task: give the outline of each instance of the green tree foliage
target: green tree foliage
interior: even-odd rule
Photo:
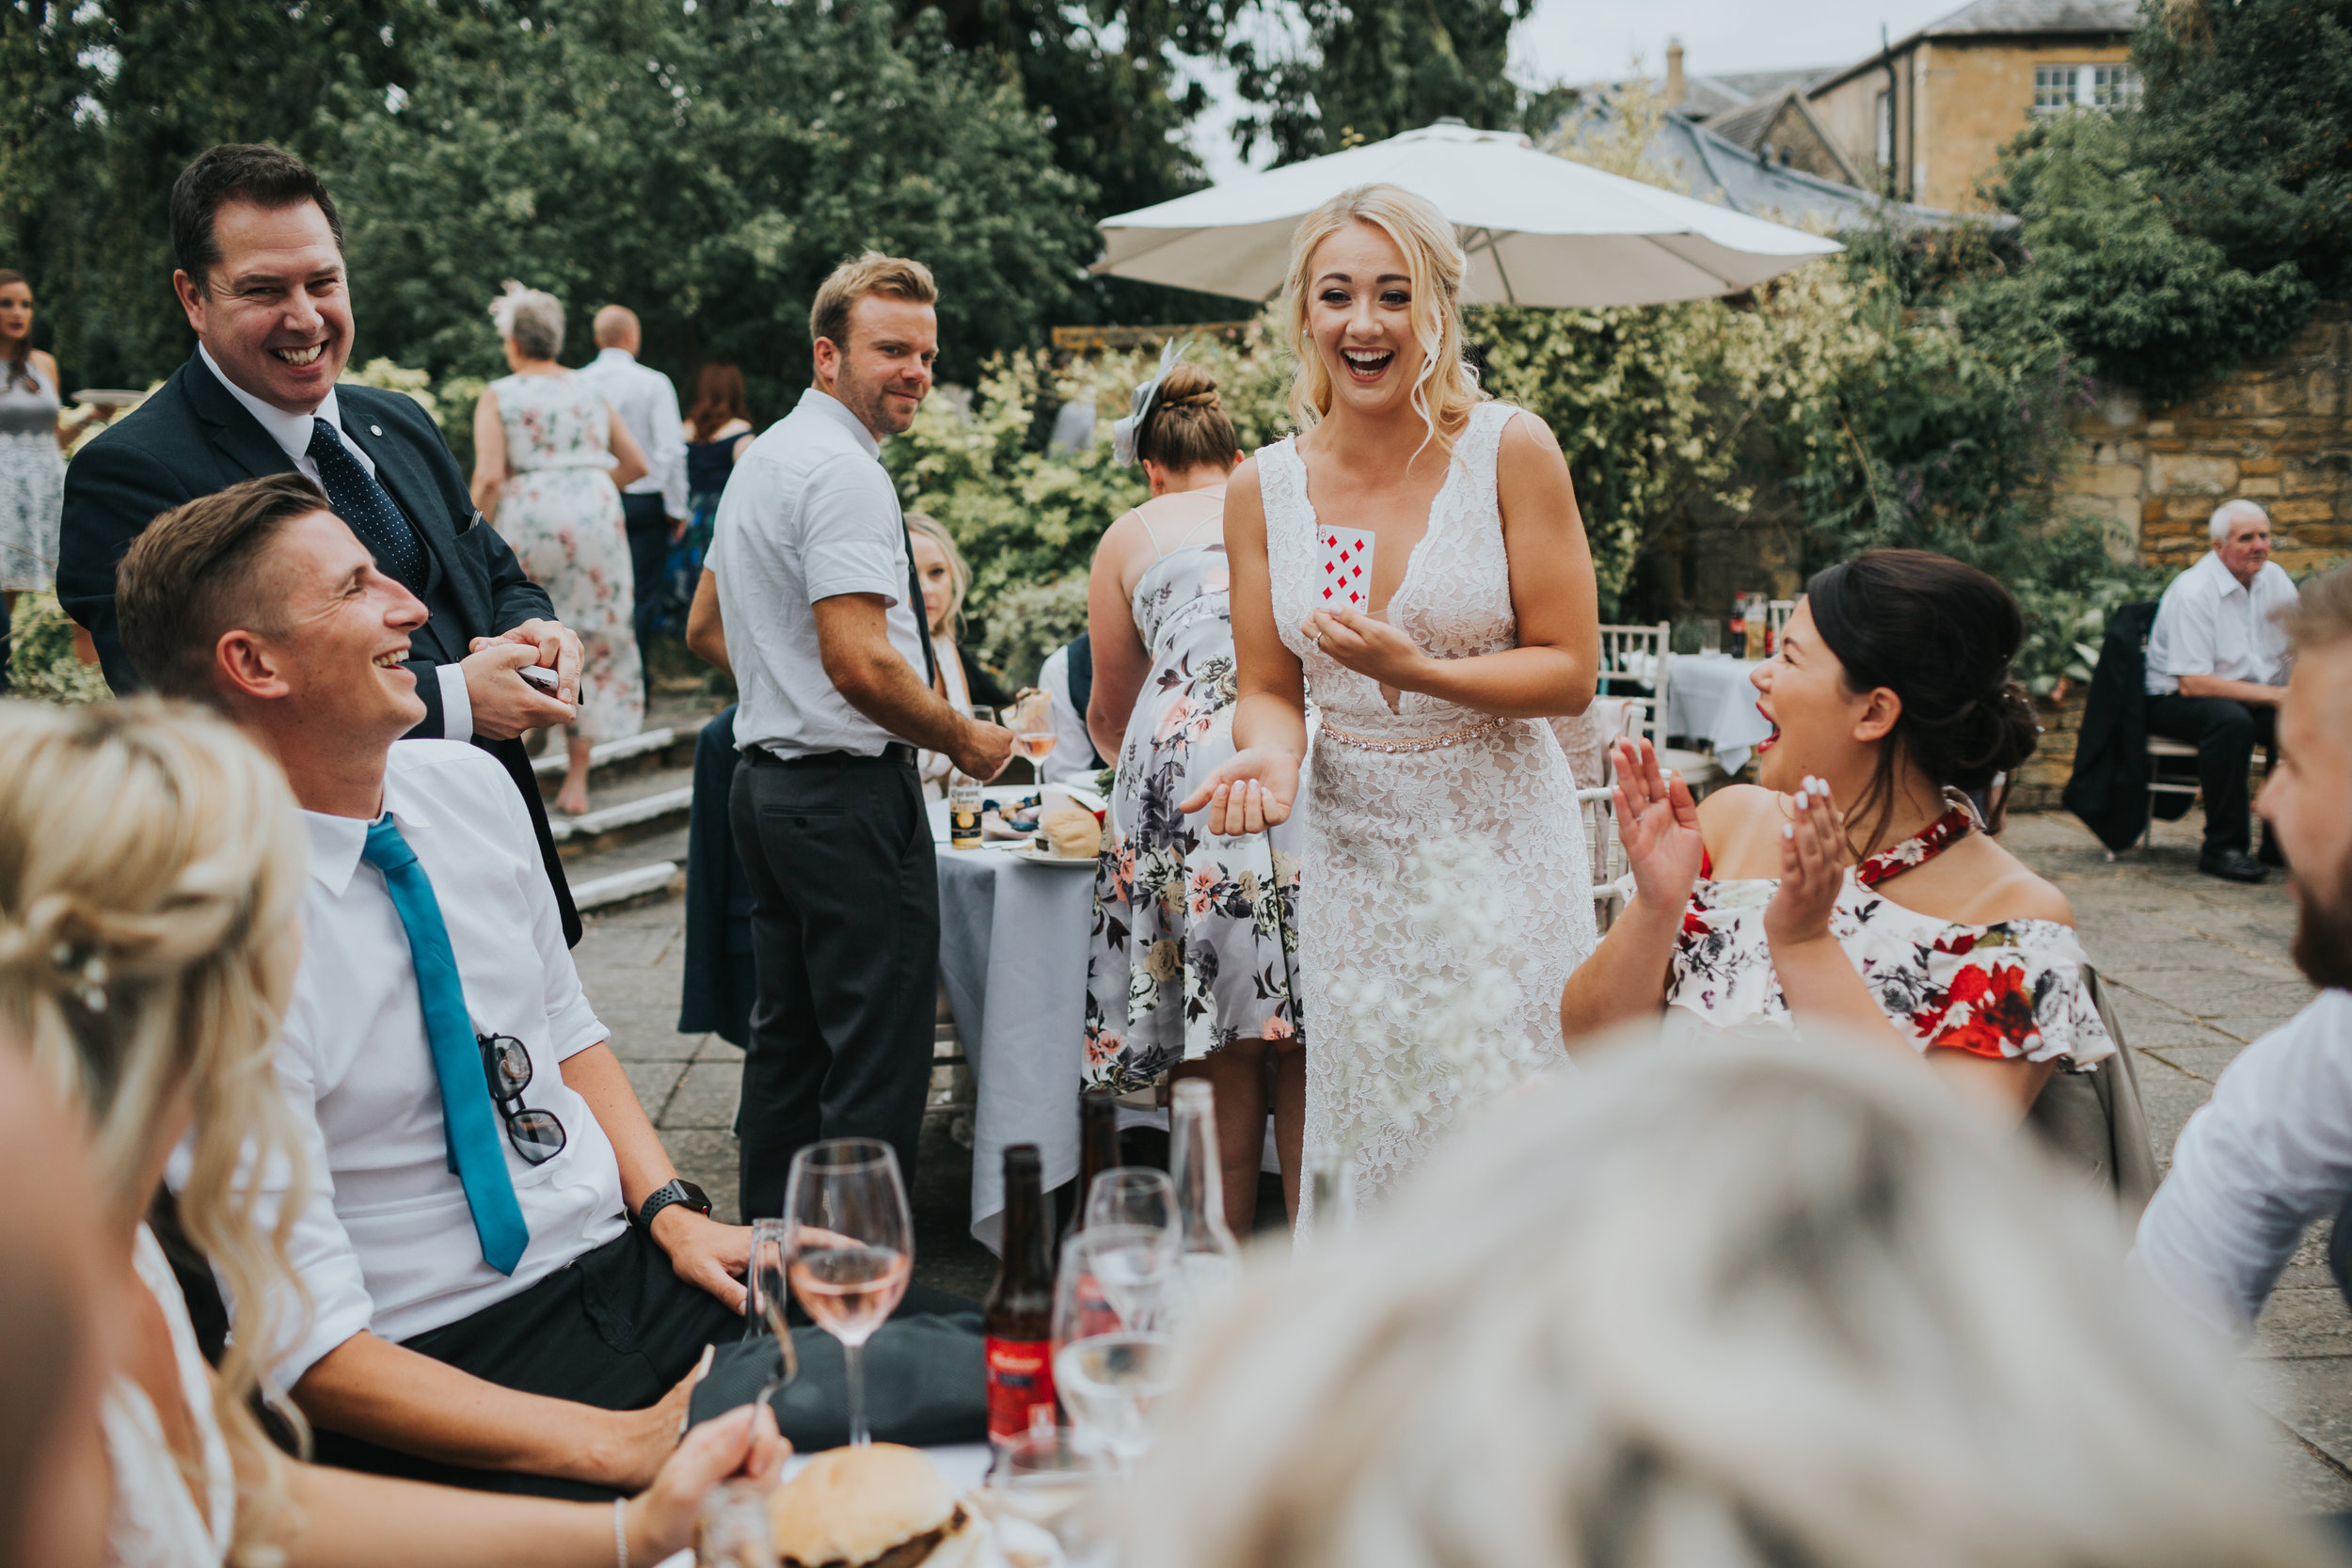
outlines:
[[[2153,6],[2135,42],[2135,60],[2145,80],[2142,118],[2136,135],[2137,156],[2153,173],[2152,187],[2180,229],[2216,243],[2234,264],[2257,275],[2290,262],[2327,298],[2352,298],[2352,0],[2165,0]]]
[[[2186,397],[2203,381],[2238,362],[2280,349],[2302,325],[2320,293],[2290,260],[2278,260],[2258,275],[2235,263],[2225,245],[2176,221],[2184,209],[2160,196],[2165,178],[2135,150],[2146,130],[2096,111],[2076,109],[2041,123],[2007,153],[1999,195],[2023,220],[2021,236],[2031,264],[1963,294],[1972,327],[1998,334],[2006,324],[2037,314],[2102,373],[2135,385],[2159,404]]]
[[[168,191],[179,171],[201,149],[224,140],[265,140],[311,152],[319,110],[338,91],[380,95],[401,73],[411,24],[430,9],[421,0],[18,0],[0,7],[0,257],[33,278],[44,306],[40,331],[78,385],[141,384],[170,370],[193,343],[169,289]]]
[[[946,43],[935,13],[896,39],[885,8],[805,1],[691,15],[630,0],[547,0],[523,19],[484,13],[419,43],[414,87],[394,105],[352,103],[327,137],[324,159],[349,214],[354,281],[367,347],[441,374],[501,370],[485,309],[504,277],[515,277],[564,298],[572,315],[569,356],[586,353],[586,313],[610,299],[631,304],[645,324],[647,358],[682,377],[706,356],[739,363],[767,418],[783,411],[807,376],[807,312],[815,285],[837,260],[868,246],[925,259],[941,283],[942,373],[969,376],[984,355],[1039,339],[1094,246],[1079,183],[1053,164],[1049,143],[1013,87]]]
[[[1261,141],[1275,149],[1277,163],[1288,164],[1365,141],[1380,140],[1451,115],[1475,126],[1513,126],[1520,121],[1520,94],[1506,77],[1511,30],[1534,10],[1534,0],[1295,0],[1293,12],[1303,48],[1268,47],[1246,39],[1228,51],[1238,72],[1240,95],[1254,107],[1234,128],[1246,153]]]

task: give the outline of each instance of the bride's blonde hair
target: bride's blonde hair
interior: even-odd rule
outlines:
[[[34,1067],[87,1117],[107,1221],[126,1227],[147,1211],[161,1132],[183,1107],[193,1112],[191,1175],[178,1196],[181,1225],[220,1274],[233,1306],[233,1330],[217,1373],[215,1405],[242,1478],[230,1560],[253,1565],[276,1560],[261,1544],[286,1499],[284,1468],[251,1410],[286,1298],[309,1310],[286,1251],[297,1205],[287,1201],[265,1230],[254,1211],[264,1174],[293,1194],[307,1188],[305,1159],[275,1074],[272,1046],[292,991],[299,955],[297,912],[308,847],[280,769],[230,726],[192,707],[146,698],[81,708],[0,702],[0,1029],[28,1041]],[[280,1401],[280,1412],[301,1435],[300,1416]]]
[[[1468,262],[1451,223],[1432,202],[1391,183],[1374,183],[1344,190],[1300,221],[1293,235],[1287,289],[1292,346],[1301,360],[1289,395],[1289,410],[1299,431],[1310,429],[1327,414],[1333,402],[1331,374],[1311,342],[1308,325],[1313,285],[1310,273],[1315,251],[1324,241],[1354,222],[1367,223],[1386,232],[1406,258],[1411,292],[1409,319],[1423,359],[1410,397],[1432,439],[1450,451],[1454,436],[1472,406],[1486,399],[1474,369],[1464,359],[1459,295]]]

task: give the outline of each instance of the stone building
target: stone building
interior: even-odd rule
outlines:
[[[1899,199],[1946,210],[1981,209],[1979,184],[1996,169],[1999,150],[2026,128],[2031,116],[2074,106],[2113,107],[2135,100],[2138,85],[2127,63],[2129,38],[2137,22],[2137,0],[1977,0],[1863,60],[1816,78],[1804,90],[1815,119],[1877,189]]]
[[[2352,550],[2352,305],[2327,303],[2281,354],[2246,363],[2183,404],[2151,410],[2131,388],[2106,388],[2075,424],[2083,445],[2061,485],[2067,503],[2107,521],[2119,542],[2149,564],[2176,569],[2190,563],[2208,547],[2207,521],[2225,499],[2247,498],[2262,503],[2273,518],[2275,558],[2292,573],[2327,563]]]

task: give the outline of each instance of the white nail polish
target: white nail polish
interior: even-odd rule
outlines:
[[[1784,823],[1782,827],[1783,835],[1785,840],[1793,838],[1793,824]]]

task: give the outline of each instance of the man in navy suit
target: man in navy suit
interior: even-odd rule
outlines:
[[[93,440],[68,467],[57,585],[60,603],[93,637],[108,684],[119,693],[139,686],[119,641],[114,602],[116,568],[133,540],[162,512],[250,478],[296,470],[319,483],[382,568],[425,604],[431,619],[411,637],[410,668],[427,712],[414,736],[472,740],[499,757],[525,798],[569,942],[580,929],[520,735],[572,718],[580,654],[577,635],[554,620],[550,601],[471,503],[464,477],[437,428],[417,403],[402,394],[336,383],[351,351],[354,329],[337,208],[314,170],[269,146],[230,144],[201,153],[176,181],[170,202],[176,292],[200,346],[141,407]],[[534,663],[558,671],[558,693],[542,694],[518,673]]]

